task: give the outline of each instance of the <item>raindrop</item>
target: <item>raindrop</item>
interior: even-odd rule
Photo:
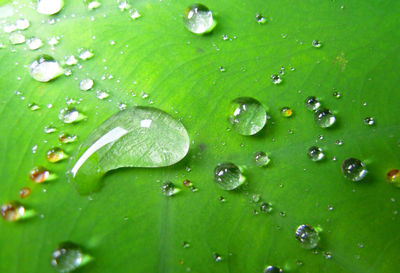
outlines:
[[[31,192],[31,189],[29,187],[25,187],[21,189],[20,188],[19,195],[21,199],[23,199],[29,196]]]
[[[214,253],[213,256],[215,262],[219,262],[223,260],[222,259],[221,255],[217,254],[219,253]]]
[[[107,92],[99,90],[97,90],[96,93],[96,97],[101,100],[105,99],[109,97],[109,94]]]
[[[58,116],[60,120],[64,122],[65,123],[76,123],[83,120],[87,118],[86,116],[79,112],[74,108],[67,108],[69,107],[61,109],[61,110]]]
[[[58,13],[63,7],[64,5],[64,1],[62,0],[38,0],[37,3],[37,9],[36,9],[38,13],[46,15],[50,15]]]
[[[226,202],[226,201],[225,197],[221,196],[217,199],[221,202]]]
[[[300,225],[297,229],[295,235],[296,239],[300,242],[302,247],[306,249],[314,249],[318,244],[320,239],[319,234],[319,232],[312,227],[312,226],[304,224],[305,225]]]
[[[129,10],[131,7],[131,5],[125,0],[123,2],[122,0],[119,4],[119,6],[118,6],[121,11]]]
[[[281,75],[276,74],[272,74],[274,75],[271,75],[271,82],[276,85],[280,84],[280,82],[281,84],[283,80],[282,79],[280,76]]]
[[[213,19],[213,15],[211,11],[205,6],[201,4],[194,4],[185,9],[184,15],[184,23],[187,29],[193,33],[198,34],[202,34],[207,33],[213,30],[216,25],[216,21]]]
[[[336,91],[334,93],[333,91],[333,96],[338,99],[341,98],[341,93],[340,93]]]
[[[186,241],[183,241],[182,244],[183,248],[189,248],[190,247],[190,243]]]
[[[88,0],[84,1],[87,2],[87,6],[88,10],[91,10],[99,8],[101,5],[101,3],[97,1],[93,0],[95,1],[86,1]]]
[[[92,88],[94,84],[94,81],[92,79],[86,78],[88,79],[83,79],[80,83],[80,88],[82,91],[86,91]]]
[[[16,30],[17,30],[17,28],[15,24],[7,24],[5,25],[4,25],[3,29],[5,33],[10,33]]]
[[[323,128],[327,128],[331,126],[335,123],[336,119],[336,118],[330,110],[326,109],[318,109],[314,114],[314,118],[315,122],[319,127]]]
[[[56,178],[56,176],[55,175],[50,173],[47,169],[41,166],[36,166],[38,167],[35,167],[30,171],[29,176],[32,181],[36,183],[40,183],[51,180]]]
[[[92,258],[88,255],[82,252],[81,248],[75,244],[70,242],[64,242],[59,245],[57,249],[53,251],[52,255],[51,264],[57,271],[63,273],[70,272],[88,263]]]
[[[28,47],[28,49],[33,50],[39,49],[39,48],[43,46],[43,43],[41,39],[34,37],[31,38],[26,41],[26,43]]]
[[[32,77],[36,80],[42,82],[47,82],[63,74],[65,72],[64,71],[57,61],[52,57],[47,55],[42,55],[38,57],[30,64],[29,68],[29,72]]]
[[[387,181],[392,184],[398,187],[400,187],[400,170],[397,169],[393,169],[389,171],[388,172],[386,175]]]
[[[28,105],[28,107],[31,111],[35,111],[41,108],[40,107],[40,106],[35,103],[32,103]]]
[[[267,115],[265,110],[261,103],[255,99],[247,97],[240,97],[231,102],[231,115],[229,118],[234,130],[238,133],[242,135],[253,135],[259,132],[265,125],[267,121]]]
[[[28,28],[30,25],[29,21],[25,18],[20,18],[22,19],[17,19],[16,22],[16,28],[20,30],[24,30]]]
[[[48,134],[58,131],[57,130],[55,127],[51,126],[47,126],[45,128],[44,126],[44,131],[47,135]]]
[[[12,202],[8,202],[1,205],[0,212],[0,213],[4,220],[9,221],[7,222],[12,222],[20,220],[29,218],[35,215],[35,212],[32,210],[26,210],[24,206],[17,202],[13,201]]]
[[[94,55],[95,54],[91,51],[87,49],[83,49],[85,50],[81,50],[78,57],[82,60],[86,60],[91,59]]]
[[[257,23],[261,24],[265,24],[267,21],[267,20],[262,14],[258,13],[259,14],[256,14],[255,18],[257,22]]]
[[[19,33],[11,33],[9,37],[10,43],[14,45],[21,44],[25,42],[25,36],[23,34]]]
[[[305,101],[305,105],[308,110],[312,110],[313,111],[318,109],[321,105],[319,101],[318,101],[316,97],[312,96],[308,96],[310,97],[307,97]]]
[[[215,181],[219,187],[225,190],[233,190],[237,188],[245,182],[246,178],[243,176],[241,171],[239,167],[232,163],[226,162],[218,164],[214,171],[214,179]]]
[[[327,251],[323,253],[323,256],[327,259],[331,259],[332,257],[332,256],[331,252]]]
[[[289,107],[283,107],[281,110],[281,115],[284,117],[291,117],[293,114],[293,110]]]
[[[314,48],[318,48],[322,47],[322,43],[318,40],[313,40],[312,45]]]
[[[271,213],[273,209],[271,204],[266,202],[262,202],[260,206],[260,211],[264,213]]]
[[[319,161],[323,159],[324,158],[324,154],[321,148],[320,148],[316,146],[313,146],[309,148],[307,152],[308,157],[313,161]]]
[[[267,154],[265,152],[261,151],[257,152],[254,155],[255,164],[260,167],[262,167],[267,166],[270,162],[271,161]]]
[[[265,268],[264,273],[281,273],[284,271],[278,267],[274,266],[269,266]]]
[[[162,193],[166,196],[172,196],[180,192],[180,189],[175,186],[172,182],[168,181],[162,185]]]
[[[141,17],[141,15],[136,9],[132,11],[130,11],[130,16],[132,20],[135,20]]]
[[[54,147],[47,151],[46,155],[46,159],[50,162],[52,163],[56,163],[68,158],[69,157],[64,151],[64,150],[58,147]]]
[[[370,125],[370,126],[375,124],[375,121],[373,117],[366,117],[364,120],[364,124],[369,125]]]
[[[76,135],[72,135],[64,133],[60,134],[58,139],[59,139],[60,142],[65,144],[70,143],[72,143],[76,141],[77,140],[77,136]]]
[[[48,41],[48,43],[50,46],[54,46],[58,44],[59,44],[59,38],[57,37],[51,37]]]
[[[347,158],[342,164],[341,168],[342,172],[347,179],[354,181],[359,181],[363,179],[366,175],[367,174],[367,170],[365,164],[358,159],[352,158]]]
[[[78,63],[78,61],[75,57],[74,55],[69,55],[71,56],[65,56],[65,64],[69,66],[70,66],[74,65]]]

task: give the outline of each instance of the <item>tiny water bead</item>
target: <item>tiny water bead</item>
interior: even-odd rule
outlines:
[[[267,121],[267,116],[266,112],[264,108],[259,101],[253,98],[245,97],[241,97],[232,101],[231,106],[231,114],[229,120],[232,125],[234,130],[238,133],[242,135],[253,135],[257,133],[263,129]]]
[[[322,128],[326,128],[330,127],[336,122],[336,118],[330,110],[326,109],[318,109],[314,114],[314,118],[315,122],[318,126]]]
[[[47,82],[56,78],[64,73],[64,71],[57,61],[52,57],[47,55],[41,55],[35,59],[30,65],[29,68],[29,72],[32,77],[36,80],[42,82]]]
[[[270,266],[272,265],[268,266],[267,266],[264,271],[264,273],[281,273],[284,271],[280,268],[275,266]]]
[[[272,204],[271,203],[263,202],[260,205],[260,211],[264,213],[271,213],[273,209],[272,206]]]
[[[163,184],[161,188],[162,189],[162,193],[166,196],[172,196],[180,192],[180,189],[175,186],[176,185],[169,181]]]
[[[280,82],[281,84],[283,80],[282,79],[280,76],[281,75],[275,74],[271,75],[271,79],[270,77],[272,83],[276,85],[280,84]]]
[[[282,113],[280,114],[284,117],[291,117],[293,114],[293,110],[289,107],[283,107],[280,112]]]
[[[221,262],[222,260],[222,256],[221,255],[217,253],[213,253],[213,258],[215,262]]]
[[[21,199],[23,199],[29,196],[31,192],[31,189],[29,187],[25,187],[21,189],[20,188],[19,195]]]
[[[366,117],[364,120],[364,124],[368,125],[370,126],[375,124],[375,121],[373,117]]]
[[[400,187],[400,170],[396,169],[393,169],[389,171],[388,172],[386,175],[387,181],[391,184],[396,185],[394,186]]]
[[[183,241],[182,244],[183,248],[189,248],[190,247],[190,243],[186,241]]]
[[[46,159],[50,162],[52,163],[56,163],[68,158],[68,156],[64,151],[64,150],[58,147],[54,147],[47,151],[46,155]]]
[[[258,13],[259,14],[256,14],[255,18],[257,23],[261,24],[265,24],[267,21],[267,20],[262,14]]]
[[[64,1],[62,0],[37,0],[37,7],[36,9],[38,13],[46,15],[52,15],[57,13],[62,9],[64,5]]]
[[[307,109],[313,111],[318,109],[321,105],[321,104],[316,97],[312,96],[308,96],[310,97],[307,97],[305,101],[305,105]]]
[[[74,108],[69,108],[69,107],[61,109],[58,118],[65,123],[76,123],[83,120],[87,118],[87,117]]]
[[[194,4],[185,9],[184,16],[184,23],[186,28],[193,33],[198,34],[202,34],[207,33],[213,30],[216,25],[216,21],[214,20],[212,12],[205,6],[201,4]]]
[[[333,96],[338,99],[341,98],[341,93],[336,91],[334,93],[333,91]]]
[[[29,28],[30,24],[29,20],[25,18],[21,18],[16,20],[16,28],[20,30],[24,30],[28,28]]]
[[[353,158],[349,158],[343,161],[341,168],[342,172],[347,179],[354,181],[359,181],[363,179],[366,175],[367,171],[366,167],[364,163],[358,159]]]
[[[86,91],[92,88],[94,84],[94,81],[92,79],[86,78],[88,79],[83,79],[80,83],[80,88],[82,91]]]
[[[232,163],[228,162],[226,162],[218,164],[214,171],[214,179],[218,186],[223,189],[226,190],[233,190],[237,188],[242,185],[245,181],[246,179],[242,174],[241,169],[240,171],[239,167]]]
[[[260,167],[262,167],[267,166],[270,162],[271,161],[267,154],[265,152],[261,151],[257,152],[254,155],[255,164]]]
[[[324,158],[324,154],[321,148],[316,146],[313,146],[309,148],[307,152],[308,157],[313,161],[319,161],[323,159]]]
[[[296,239],[300,242],[302,247],[306,249],[314,249],[318,244],[320,240],[319,233],[316,229],[309,225],[303,224],[298,227],[295,234]]]
[[[41,166],[37,166],[32,169],[29,174],[29,178],[34,182],[37,183],[41,183],[49,180],[54,177],[53,176],[47,169]]]
[[[73,243],[69,242],[65,242],[60,244],[56,250],[54,250],[51,256],[52,258],[50,263],[58,272],[65,273],[70,272],[88,263],[92,258],[88,255],[83,252],[80,247]]]
[[[321,41],[317,40],[313,40],[312,45],[314,48],[318,48],[322,47],[322,45]]]
[[[60,142],[66,144],[75,142],[77,140],[77,136],[76,135],[72,135],[65,133],[61,133],[63,134],[60,134],[58,138]]]

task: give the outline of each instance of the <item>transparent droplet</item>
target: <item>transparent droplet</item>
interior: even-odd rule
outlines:
[[[31,38],[26,41],[26,42],[28,49],[33,50],[39,49],[40,48],[43,46],[43,43],[41,39],[34,37]]]
[[[320,239],[318,231],[313,228],[312,226],[304,224],[305,225],[300,225],[297,229],[295,235],[296,239],[300,242],[302,247],[306,249],[314,249],[318,244]]]
[[[293,110],[289,107],[283,107],[281,110],[281,115],[284,117],[291,117],[293,114]]]
[[[280,76],[281,75],[276,74],[272,74],[274,75],[271,75],[271,82],[276,85],[280,84],[280,82],[281,84],[283,80],[282,79]]]
[[[65,56],[65,64],[69,66],[70,66],[74,65],[78,63],[78,61],[75,57],[74,55],[69,55],[71,56]]]
[[[242,174],[241,169],[240,171],[239,167],[232,163],[226,162],[218,164],[214,171],[214,179],[218,186],[223,189],[226,190],[233,190],[237,188],[244,183],[246,179]]]
[[[330,127],[335,123],[336,119],[336,118],[330,110],[326,109],[319,109],[315,111],[314,116],[315,123],[320,127],[322,128],[326,128]]]
[[[270,162],[271,161],[267,154],[265,152],[261,151],[254,153],[254,159],[257,166],[262,167],[267,166]]]
[[[369,125],[374,125],[375,123],[375,121],[373,117],[366,117],[364,120],[364,124]]]
[[[343,145],[343,141],[341,140],[336,140],[335,144],[339,146],[342,146]]]
[[[260,205],[260,211],[264,213],[271,213],[273,209],[271,203],[266,202],[262,202]]]
[[[47,126],[45,128],[44,126],[44,131],[47,135],[48,134],[58,131],[57,130],[55,127],[51,126]]]
[[[47,151],[46,155],[46,159],[50,162],[52,163],[56,163],[63,160],[68,158],[68,156],[64,151],[64,150],[58,147],[54,147]]]
[[[187,29],[193,33],[198,34],[202,34],[207,33],[213,30],[216,25],[216,21],[214,20],[212,12],[205,6],[201,4],[194,4],[185,9],[184,15],[184,23]]]
[[[36,166],[38,167],[35,167],[30,171],[29,176],[32,181],[36,183],[40,183],[51,180],[51,179],[55,177],[45,168],[41,166]]]
[[[172,196],[180,192],[180,189],[175,186],[172,182],[168,181],[162,185],[162,193],[166,196]]]
[[[281,273],[283,272],[282,269],[278,268],[280,267],[273,266],[269,266],[265,268],[264,273]]]
[[[192,182],[190,180],[186,179],[183,181],[183,185],[186,187],[190,187],[193,186]]]
[[[3,219],[9,222],[12,222],[24,219],[29,218],[35,215],[35,212],[32,210],[26,210],[25,207],[18,202],[14,201],[10,201],[12,202],[3,203],[0,209],[0,213]]]
[[[80,83],[80,88],[82,91],[86,91],[92,88],[94,84],[94,81],[92,79],[86,78],[88,79],[83,79]]]
[[[219,262],[222,261],[222,256],[217,253],[214,253],[213,256],[215,262]]]
[[[64,133],[60,134],[58,139],[59,139],[60,142],[65,144],[70,143],[72,143],[76,141],[77,140],[77,136],[76,135],[72,135]]]
[[[52,57],[47,55],[41,55],[32,62],[29,67],[29,72],[32,77],[36,80],[42,82],[47,82],[63,74],[65,72],[64,71],[57,61]]]
[[[183,248],[189,248],[190,247],[190,243],[186,241],[183,241],[182,244]]]
[[[36,9],[38,13],[46,15],[50,15],[58,13],[63,7],[64,5],[64,1],[62,0],[37,0],[37,9]]]
[[[398,187],[400,187],[400,170],[396,169],[391,169],[393,170],[388,171],[386,175],[387,181],[392,184]]]
[[[76,123],[83,120],[83,119],[87,118],[87,117],[74,108],[67,108],[69,107],[61,109],[61,110],[58,117],[59,117],[59,119],[65,123]]]
[[[10,33],[15,31],[16,29],[17,31],[17,28],[15,24],[5,24],[3,28],[4,32],[6,33]]]
[[[262,130],[265,125],[267,121],[267,115],[265,110],[261,103],[255,99],[247,97],[242,97],[234,100],[231,104],[231,114],[229,118],[234,130],[238,133],[242,135],[253,135],[257,133]]]
[[[96,97],[101,100],[105,99],[109,97],[109,94],[105,91],[97,90],[96,93]]]
[[[29,20],[25,18],[20,18],[22,19],[17,19],[16,22],[16,28],[20,30],[24,30],[28,28],[30,25]]]
[[[102,4],[98,1],[94,0],[95,1],[85,0],[86,3],[87,1],[87,6],[88,10],[91,10],[99,8],[101,5]]]
[[[267,21],[267,20],[263,15],[258,13],[255,18],[257,22],[257,23],[261,24],[265,24]]]
[[[325,258],[326,259],[331,259],[332,257],[332,256],[331,252],[327,251],[323,253],[323,255]]]
[[[340,93],[336,91],[334,93],[333,91],[333,96],[338,99],[341,98],[341,93]]]
[[[307,153],[310,159],[314,161],[319,161],[323,159],[324,158],[324,154],[321,148],[320,148],[316,146],[313,146],[308,149]]]
[[[313,47],[318,48],[322,47],[322,43],[318,40],[313,40],[312,45]]]
[[[135,20],[141,17],[141,14],[135,9],[136,10],[131,10],[130,12],[130,16],[132,20]]]
[[[80,247],[73,243],[69,242],[64,242],[59,245],[57,249],[53,251],[51,260],[50,264],[54,267],[56,271],[63,273],[70,272],[88,263],[92,258],[88,255],[83,253]]]
[[[41,108],[40,107],[40,106],[35,103],[32,103],[28,105],[28,106],[31,111],[35,111]]]
[[[59,37],[52,37],[48,40],[48,44],[52,46],[54,46],[58,44],[59,44]]]
[[[9,37],[10,43],[14,45],[21,44],[25,42],[25,36],[23,34],[16,32],[12,33],[11,33]]]
[[[359,181],[363,179],[366,175],[367,171],[366,167],[364,163],[358,159],[353,158],[349,158],[343,161],[341,168],[342,172],[347,179],[354,181]]]
[[[25,187],[21,189],[20,188],[19,195],[21,199],[23,199],[29,196],[31,192],[31,189],[29,187]]]
[[[321,104],[317,99],[317,98],[313,96],[308,96],[310,97],[307,97],[305,101],[305,105],[308,110],[312,110],[313,111],[318,109],[321,105]]]
[[[78,57],[82,60],[86,60],[91,59],[94,55],[95,54],[91,51],[87,49],[83,49],[85,50],[81,50],[81,52],[80,52]]]

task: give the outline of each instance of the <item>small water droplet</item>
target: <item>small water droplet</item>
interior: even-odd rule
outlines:
[[[165,182],[162,186],[162,193],[166,196],[172,196],[180,192],[180,189],[175,186],[172,182],[168,181],[169,182]]]
[[[97,1],[96,0],[92,1],[85,0],[86,3],[87,1],[87,7],[89,11],[99,8],[101,5],[101,3]]]
[[[318,48],[322,47],[322,43],[318,40],[313,40],[312,45],[314,48]]]
[[[141,17],[141,15],[136,9],[131,11],[130,12],[130,16],[132,20],[135,20]]]
[[[308,110],[312,110],[313,111],[318,109],[321,105],[321,104],[317,99],[317,98],[313,96],[308,96],[310,97],[307,97],[305,101],[305,105]]]
[[[31,37],[33,38],[28,39],[26,42],[28,49],[33,50],[39,49],[39,48],[43,46],[43,44],[42,40],[36,37]]]
[[[336,122],[336,118],[330,110],[326,109],[320,109],[316,111],[315,110],[314,117],[315,122],[319,127],[323,128],[327,128],[330,127]]]
[[[38,167],[35,167],[30,171],[29,176],[32,181],[36,183],[40,183],[51,180],[51,179],[55,177],[45,168],[41,166],[36,166]]]
[[[328,208],[329,211],[333,211],[334,209],[334,207],[329,205]]]
[[[86,118],[86,116],[77,111],[75,108],[67,108],[69,107],[61,109],[59,115],[58,114],[59,119],[65,123],[76,123]]]
[[[57,61],[52,57],[47,55],[42,55],[38,57],[30,64],[29,68],[29,72],[32,77],[36,80],[42,82],[47,82],[56,78],[64,73],[64,71]]]
[[[118,7],[120,7],[118,8],[122,11],[128,10],[132,7],[131,6],[126,0],[124,0],[120,2]]]
[[[184,24],[187,29],[193,33],[198,34],[202,34],[207,33],[213,30],[216,25],[216,21],[214,20],[212,12],[205,6],[201,4],[194,4],[185,9],[184,14]]]
[[[276,74],[272,74],[270,78],[272,83],[276,85],[280,84],[280,82],[281,84],[283,80],[282,79],[280,76],[281,75]]]
[[[68,55],[70,56],[65,56],[65,64],[69,66],[70,66],[74,65],[78,63],[78,61],[74,55]]]
[[[324,154],[321,148],[316,146],[313,146],[308,149],[307,154],[311,160],[315,161],[319,161],[323,159],[325,155]]]
[[[20,18],[22,19],[17,19],[16,22],[16,28],[20,30],[23,30],[27,29],[30,25],[30,24],[29,20],[25,18]]]
[[[281,110],[281,115],[284,117],[291,117],[293,114],[293,110],[289,107],[283,107]]]
[[[267,202],[262,202],[260,205],[260,211],[264,213],[271,213],[273,209],[272,206],[272,204]]]
[[[400,187],[400,170],[396,169],[391,169],[393,170],[388,171],[386,175],[386,178],[389,183],[394,185],[398,187]]]
[[[366,117],[364,120],[364,124],[368,125],[370,126],[375,124],[375,121],[373,117]]]
[[[283,270],[276,266],[270,266],[272,265],[268,266],[267,266],[264,271],[264,273],[282,273],[283,271]]]
[[[21,44],[25,42],[25,36],[23,34],[16,32],[15,33],[11,33],[9,37],[10,43],[14,45]]]
[[[64,150],[58,147],[54,147],[47,151],[46,155],[46,159],[50,162],[52,163],[56,163],[63,160],[68,158],[69,157],[64,151]]]
[[[80,85],[79,85],[81,90],[84,91],[86,91],[92,88],[94,84],[94,81],[92,79],[88,78],[86,79],[84,79],[80,81]]]
[[[3,203],[0,209],[0,213],[4,220],[9,221],[7,222],[12,222],[16,221],[33,216],[34,212],[26,210],[24,206],[23,206],[19,203],[15,201]]]
[[[32,103],[28,105],[28,107],[31,111],[35,111],[41,108],[40,107],[40,106],[35,103]]]
[[[221,202],[226,202],[226,201],[225,197],[221,196],[217,199]]]
[[[44,131],[47,135],[48,134],[58,131],[57,130],[55,127],[51,126],[47,126],[45,128],[44,126]]]
[[[91,51],[87,49],[82,49],[79,54],[78,57],[82,60],[86,60],[91,59],[94,55],[95,54]]]
[[[336,140],[335,144],[339,146],[342,146],[343,145],[343,141],[341,140]]]
[[[234,130],[238,133],[242,135],[253,135],[257,133],[263,129],[267,121],[267,115],[264,108],[258,100],[252,98],[246,97],[240,97],[231,102],[231,113],[229,120],[232,125]]]
[[[218,186],[223,189],[226,190],[233,190],[237,188],[244,183],[246,179],[242,174],[241,169],[240,171],[239,167],[232,163],[226,162],[218,164],[214,171],[214,179]]]
[[[54,46],[58,44],[59,44],[59,39],[61,38],[57,37],[52,37],[48,40],[48,44],[53,47]]]
[[[214,253],[213,256],[215,262],[221,262],[222,260],[221,254],[220,256],[218,253]]]
[[[323,253],[323,255],[325,258],[326,259],[331,259],[332,257],[332,256],[331,252],[327,251]]]
[[[298,227],[295,234],[296,239],[300,242],[302,247],[306,249],[314,249],[318,245],[320,238],[317,230],[315,230],[312,226],[304,224]]]
[[[190,243],[186,241],[183,241],[182,244],[183,248],[189,248],[190,247]]]
[[[109,94],[105,91],[97,90],[96,93],[96,97],[101,100],[105,99],[109,97]]]
[[[365,164],[358,159],[353,158],[349,158],[343,161],[341,168],[342,172],[347,179],[354,181],[359,181],[363,179],[366,175],[367,174],[367,170]]]
[[[219,71],[224,72],[226,72],[226,68],[222,66],[220,66],[219,69]]]
[[[57,249],[53,251],[52,255],[51,264],[57,271],[63,273],[70,272],[88,263],[92,258],[88,255],[83,253],[80,247],[73,243],[69,242],[64,242],[59,245]]]
[[[60,134],[58,138],[60,142],[65,144],[70,143],[72,143],[76,141],[77,140],[77,136],[76,135],[72,135],[65,133],[61,133],[63,134]]]
[[[262,167],[267,166],[270,162],[271,161],[267,154],[265,152],[261,151],[254,153],[254,159],[257,166]]]
[[[58,13],[63,7],[64,5],[64,1],[62,0],[38,0],[37,3],[37,7],[36,9],[38,13],[46,15],[50,15]]]
[[[21,199],[23,199],[29,196],[31,192],[31,189],[29,187],[25,187],[21,189],[20,188],[19,195]]]
[[[285,217],[286,215],[286,213],[282,211],[283,212],[281,212],[278,214],[282,217]]]
[[[333,96],[338,99],[341,98],[341,93],[336,91],[334,93],[333,91]]]
[[[257,23],[261,24],[265,24],[267,21],[267,20],[262,14],[258,13],[259,14],[256,14],[255,18],[257,22]]]

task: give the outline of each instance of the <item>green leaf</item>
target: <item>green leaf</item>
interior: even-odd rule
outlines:
[[[265,1],[255,0],[206,1],[201,3],[210,9],[218,23],[210,33],[200,36],[187,31],[183,21],[184,10],[193,2],[164,0],[130,1],[132,12],[137,11],[142,17],[132,20],[129,10],[121,11],[116,0],[102,1],[102,5],[90,11],[82,0],[68,0],[59,14],[50,16],[38,14],[28,0],[9,2],[14,14],[1,13],[1,29],[22,17],[30,20],[30,28],[19,31],[28,39],[34,36],[42,39],[44,46],[33,52],[25,44],[10,45],[8,32],[0,31],[0,89],[0,129],[1,169],[0,202],[20,201],[24,206],[37,212],[36,217],[16,222],[0,221],[0,273],[55,273],[50,263],[52,253],[61,242],[72,241],[95,259],[76,272],[241,272],[261,272],[269,265],[278,266],[286,272],[390,273],[399,271],[400,238],[399,189],[386,182],[386,173],[392,169],[400,169],[400,119],[399,110],[400,92],[399,18],[400,2],[395,0],[358,1],[354,0]],[[108,172],[103,178],[104,188],[88,197],[79,195],[66,176],[68,169],[66,160],[53,164],[46,161],[46,152],[53,147],[60,147],[71,156],[90,134],[124,106],[151,106],[166,112],[185,126],[190,139],[189,153],[181,162],[164,168],[122,168]],[[261,132],[253,136],[241,136],[229,124],[229,104],[238,97],[251,97],[261,102],[270,118]],[[47,83],[35,81],[29,74],[29,65],[41,54],[50,55],[61,64],[73,54],[80,64],[64,67],[71,76],[61,76]],[[245,167],[246,184],[234,191],[223,191],[213,180],[214,168],[223,161]],[[313,112],[306,109],[304,102],[308,96],[316,96],[336,117],[335,125],[322,129],[315,123]],[[296,229],[304,223],[321,230],[319,245],[315,250],[304,249],[295,237]],[[348,181],[341,172],[341,163],[348,158],[357,158],[367,165],[368,174],[359,182]],[[55,180],[38,184],[29,180],[29,171],[35,166],[44,166],[59,177]],[[64,124],[57,116],[65,107],[74,107],[88,118],[78,123]],[[323,149],[325,158],[317,163],[309,159],[307,152],[312,145]],[[253,154],[264,150],[271,160],[265,168],[256,167]],[[164,196],[161,186],[169,180],[182,190],[173,196]],[[78,135],[78,141],[66,144],[58,142],[58,134]],[[94,87],[85,92],[80,89],[80,80],[94,79]],[[19,201],[19,189],[31,187],[31,195]],[[77,56],[87,48],[95,55],[83,61]],[[282,117],[280,110],[289,106],[294,112],[290,118]],[[271,214],[260,211],[261,203],[272,204]],[[46,134],[43,128],[50,125],[58,129],[56,133]],[[282,82],[274,85],[271,75],[280,75]],[[366,117],[374,117],[375,125],[363,124]],[[103,100],[97,98],[97,91],[111,95]],[[266,17],[266,23],[258,24],[256,14]],[[33,112],[28,105],[36,103],[41,108]],[[321,47],[312,46],[314,40],[321,41]],[[51,38],[59,44],[48,45]]]

